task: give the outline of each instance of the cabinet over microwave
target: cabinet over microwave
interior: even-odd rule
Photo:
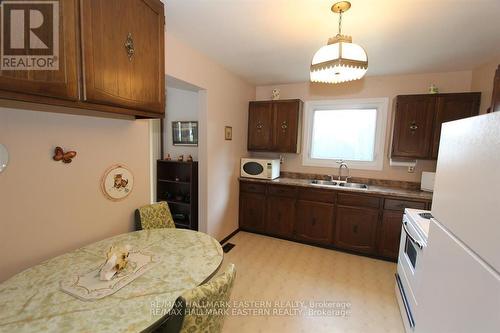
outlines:
[[[245,158],[241,158],[241,169],[240,173],[241,177],[251,178],[266,179],[274,179],[280,176],[280,159],[265,159]]]

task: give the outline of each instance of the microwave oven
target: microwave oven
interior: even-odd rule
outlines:
[[[241,169],[240,173],[241,177],[251,178],[266,179],[274,179],[280,177],[280,159],[267,159],[245,158],[241,158]]]

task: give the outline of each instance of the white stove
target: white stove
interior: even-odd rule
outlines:
[[[421,268],[422,255],[427,245],[431,216],[430,211],[413,209],[406,209],[403,218],[396,278],[396,294],[406,332],[413,332],[417,319],[415,315],[417,313],[419,288],[421,279]]]
[[[430,222],[430,218],[433,217],[430,211],[424,210],[414,209],[410,209],[405,209],[405,214],[413,225],[415,226],[417,231],[426,243],[428,238]]]

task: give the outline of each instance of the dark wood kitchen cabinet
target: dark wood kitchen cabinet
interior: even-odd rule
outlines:
[[[334,205],[327,203],[299,200],[297,203],[297,207],[295,227],[295,234],[297,238],[307,241],[324,244],[331,244],[332,242],[334,219]]]
[[[392,153],[392,157],[408,157],[421,159],[425,159],[429,157],[429,151],[432,137],[435,100],[425,95],[418,95],[414,96],[398,96],[396,110],[394,125]]]
[[[296,200],[295,198],[276,196],[267,196],[267,207],[266,232],[270,234],[288,238],[292,237],[293,233],[293,227],[295,220],[295,206]]]
[[[240,227],[250,230],[261,232],[265,232],[266,206],[266,198],[264,194],[258,193],[252,193],[242,192],[240,196]]]
[[[0,71],[0,98],[15,99],[26,101],[35,101],[39,98],[43,97],[50,98],[56,98],[73,101],[78,100],[78,91],[77,36],[78,4],[77,0],[59,1],[60,20],[58,36],[59,40],[59,65],[57,70],[4,70]],[[48,27],[42,26],[42,35]]]
[[[302,100],[280,100],[278,101],[258,101],[249,103],[248,134],[248,150],[253,151],[262,151],[279,152],[298,153],[300,146],[300,120],[303,104]]]
[[[381,223],[380,239],[379,244],[379,254],[385,257],[396,259],[398,255],[402,223],[403,213],[396,211],[384,211]]]
[[[445,122],[461,119],[477,115],[479,111],[480,93],[452,93],[448,94],[406,95],[397,96],[391,156],[398,158],[427,159],[436,159],[438,154],[440,136],[441,132],[441,125]]]
[[[334,244],[340,248],[368,254],[374,254],[376,247],[376,234],[379,216],[379,211],[374,209],[358,207],[337,206],[336,222],[336,226]]]
[[[464,93],[462,94],[447,94],[437,97],[436,102],[436,111],[435,116],[433,137],[431,151],[431,159],[437,159],[438,155],[442,123],[470,117],[477,115],[479,111],[480,101],[480,93]]]
[[[0,99],[5,99],[66,107],[57,110],[61,112],[75,113],[74,108],[145,118],[163,118],[165,106],[164,31],[164,6],[160,0],[67,0],[59,2],[59,70],[15,71],[0,71]],[[47,108],[34,107],[40,111]],[[94,116],[98,113],[88,113]]]
[[[405,208],[424,209],[430,209],[430,202],[425,200],[417,201],[371,194],[358,193],[333,189],[325,189],[306,187],[299,187],[268,182],[240,180],[240,199],[239,226],[241,230],[260,233],[335,249],[343,249],[362,254],[393,261],[397,260],[403,213]]]
[[[262,102],[250,102],[248,124],[248,150],[261,150],[263,151],[269,149],[272,145],[273,140],[272,136],[273,112],[273,106],[272,102],[264,101]]]
[[[92,103],[105,104],[160,113],[164,113],[165,86],[164,81],[164,23],[163,4],[155,0],[86,0],[81,2],[82,46],[84,81],[83,99]],[[114,18],[122,18],[119,24]]]
[[[493,84],[493,90],[492,95],[491,106],[488,110],[488,112],[499,112],[500,110],[500,65],[499,65],[496,71]]]

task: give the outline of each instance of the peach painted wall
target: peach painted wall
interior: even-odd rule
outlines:
[[[500,54],[490,61],[478,67],[472,71],[472,82],[471,86],[473,91],[478,91],[482,92],[481,101],[480,113],[486,113],[489,106],[490,108],[493,86],[493,80],[497,69],[500,63]]]
[[[411,181],[420,181],[421,171],[435,171],[436,162],[430,161],[418,161],[416,168],[414,173],[408,173],[405,167],[389,167],[389,158],[393,119],[394,99],[399,94],[411,94],[426,93],[429,86],[433,83],[439,88],[440,92],[468,92],[471,88],[471,78],[472,73],[468,71],[441,73],[434,73],[417,75],[367,77],[362,80],[338,85],[313,84],[308,82],[279,85],[260,86],[256,87],[256,100],[270,100],[271,93],[274,88],[280,89],[280,99],[299,98],[304,101],[313,100],[346,99],[388,97],[390,101],[385,144],[385,156],[383,170],[379,171],[351,170],[351,176]],[[302,166],[302,154],[285,154],[285,161],[281,169],[285,171],[302,172],[324,174],[337,174],[337,168],[312,167]]]
[[[134,209],[149,202],[149,148],[147,120],[136,120],[110,119],[32,111],[0,107],[0,143],[7,146],[10,156],[9,166],[0,174],[0,282],[28,267],[52,257],[104,238],[132,230]],[[104,171],[114,163],[122,163],[128,166],[135,176],[135,185],[129,197],[121,202],[111,202],[102,195],[100,188],[100,179]],[[53,150],[57,145],[77,151],[78,155],[70,165],[52,161]]]
[[[167,32],[166,41],[167,54],[166,59],[166,70],[168,75],[201,88],[205,99],[204,112],[200,112],[200,140],[199,144],[200,174],[200,199],[202,212],[206,217],[207,232],[219,240],[225,237],[238,228],[239,187],[238,182],[240,158],[246,155],[248,102],[255,98],[255,86],[250,84],[176,38],[175,36]],[[232,126],[233,132],[233,141],[224,140],[224,126]]]

